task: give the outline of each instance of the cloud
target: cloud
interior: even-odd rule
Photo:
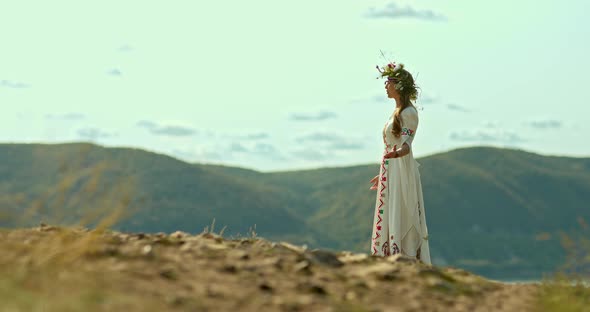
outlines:
[[[117,135],[115,134],[109,133],[96,128],[93,128],[89,127],[87,128],[83,128],[78,130],[77,132],[78,136],[84,139],[93,140],[112,137]]]
[[[121,46],[118,49],[119,52],[129,52],[133,51],[133,48],[129,45],[125,44]]]
[[[151,133],[156,134],[154,135],[176,136],[188,136],[192,135],[196,133],[197,132],[193,129],[181,126],[163,126],[165,127],[160,127],[151,129]]]
[[[388,98],[386,94],[377,94],[373,96],[372,101],[373,102],[380,103],[384,103],[390,101],[395,101],[393,100]]]
[[[245,136],[244,136],[240,139],[249,140],[255,140],[266,139],[270,137],[271,136],[267,133],[256,133],[254,134],[249,134]]]
[[[144,120],[137,122],[137,126],[149,129],[157,128],[157,124],[153,122]]]
[[[304,149],[296,150],[290,153],[296,157],[307,161],[322,161],[327,159],[331,157],[330,156],[316,149],[310,148],[306,148]]]
[[[143,128],[147,129],[151,133],[155,135],[172,136],[177,136],[175,137],[184,136],[190,136],[197,133],[197,130],[190,127],[179,125],[167,125],[161,126],[154,122],[145,120],[141,120],[136,125]]]
[[[527,141],[516,133],[499,129],[492,129],[488,128],[486,129],[464,130],[456,131],[452,131],[449,135],[450,140],[465,142],[493,142],[514,143]]]
[[[122,76],[122,72],[118,69],[114,68],[116,69],[112,69],[106,73],[109,75],[114,76]]]
[[[302,143],[311,141],[316,142],[336,142],[341,140],[343,139],[339,136],[335,134],[325,133],[315,132],[317,133],[314,133],[298,137],[296,140],[297,142]]]
[[[346,138],[335,134],[330,133],[326,133],[316,132],[296,138],[295,140],[299,143],[304,143],[308,142],[324,144],[326,149],[335,150],[360,150],[364,148],[364,144],[362,142],[356,141],[350,138]]]
[[[333,150],[360,150],[364,149],[365,145],[359,142],[335,142],[331,144],[329,148]]]
[[[451,110],[462,112],[470,112],[472,111],[468,109],[462,106],[461,106],[454,104],[448,104],[447,107]]]
[[[260,142],[241,142],[233,141],[228,145],[224,144],[220,145],[216,142],[212,144],[207,144],[192,146],[185,146],[172,149],[172,153],[178,157],[190,161],[234,161],[238,160],[245,161],[283,161],[287,159],[283,154],[280,149],[276,148],[274,145]]]
[[[285,160],[285,158],[280,151],[274,145],[266,143],[258,142],[254,144],[244,144],[240,142],[232,142],[226,154],[240,153],[242,158],[246,154],[252,156],[275,160]]]
[[[534,128],[539,129],[558,129],[562,127],[562,122],[557,120],[536,120],[538,121],[533,121],[528,124],[529,125]]]
[[[333,112],[326,111],[322,111],[315,115],[307,114],[296,113],[292,114],[291,115],[290,119],[296,121],[320,121],[337,117],[337,114]]]
[[[256,143],[254,147],[252,149],[250,153],[255,155],[274,160],[285,160],[286,158],[282,155],[280,151],[272,145],[267,143]]]
[[[47,119],[60,120],[70,120],[68,121],[80,120],[84,119],[87,117],[83,114],[77,113],[67,113],[65,114],[59,114],[55,115],[53,114],[49,114],[45,115],[46,120]]]
[[[484,127],[487,128],[491,129],[498,128],[500,125],[501,124],[497,121],[487,121],[484,123]]]
[[[424,20],[431,21],[444,21],[448,20],[446,16],[437,13],[431,10],[417,10],[408,5],[404,7],[399,6],[393,2],[391,2],[381,9],[377,9],[373,7],[369,9],[365,16],[365,17],[374,19],[381,18],[393,19],[404,18],[411,18]]]
[[[417,102],[423,105],[429,105],[438,102],[438,99],[435,97],[430,96],[426,95],[420,95],[418,98]]]
[[[242,152],[246,153],[249,152],[249,149],[248,149],[241,144],[242,143],[236,142],[232,142],[231,146],[230,147],[231,151],[236,152]]]
[[[18,82],[12,82],[8,80],[4,80],[0,81],[0,87],[4,87],[17,89],[26,88],[30,87],[30,85],[24,83]]]
[[[273,154],[277,153],[277,149],[272,145],[267,143],[257,143],[252,151],[252,152],[260,154]]]
[[[351,104],[357,105],[357,104],[378,103],[385,103],[389,101],[394,101],[393,99],[389,99],[386,94],[384,89],[383,92],[377,93],[373,95],[367,95],[366,97],[353,99],[347,101]],[[395,106],[395,102],[391,102],[394,103]]]

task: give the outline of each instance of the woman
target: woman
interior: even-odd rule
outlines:
[[[384,151],[379,174],[370,181],[372,185],[370,189],[378,189],[372,235],[371,254],[378,256],[387,256],[399,253],[419,260],[426,264],[431,265],[428,237],[420,175],[418,170],[419,164],[413,157],[412,144],[418,125],[418,113],[412,102],[417,99],[417,90],[412,75],[405,69],[403,64],[391,63],[381,69],[377,67],[383,77],[388,76],[385,85],[388,98],[395,99],[396,107],[393,114],[386,123],[383,131]]]

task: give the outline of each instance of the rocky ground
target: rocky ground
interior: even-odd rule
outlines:
[[[311,250],[284,242],[273,242],[257,237],[228,239],[212,233],[194,235],[178,232],[171,234],[130,234],[107,231],[101,232],[84,229],[66,229],[43,225],[38,228],[0,231],[0,311],[119,311],[123,310],[140,311],[533,311],[539,286],[534,284],[507,284],[495,282],[459,269],[448,267],[434,267],[397,255],[384,258],[346,252],[335,253],[322,250]]]

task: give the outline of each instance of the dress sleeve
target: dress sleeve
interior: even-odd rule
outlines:
[[[418,113],[414,107],[408,107],[402,111],[401,115],[402,119],[401,140],[401,144],[406,143],[411,147],[412,142],[414,138],[418,125]]]

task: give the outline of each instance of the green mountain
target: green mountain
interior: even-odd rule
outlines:
[[[24,221],[34,223],[44,220],[55,210],[61,210],[66,219],[84,216],[92,202],[115,195],[99,191],[131,189],[128,201],[137,207],[132,217],[123,220],[114,227],[122,231],[169,232],[179,230],[198,233],[215,218],[215,230],[226,226],[224,235],[245,235],[255,224],[258,235],[274,240],[285,240],[309,246],[368,253],[376,193],[368,189],[370,179],[379,172],[378,164],[348,167],[266,173],[235,167],[186,163],[167,156],[130,148],[106,148],[90,144],[0,144],[0,207],[6,216],[3,226],[16,226],[16,221],[37,199],[42,198],[42,205]],[[425,211],[429,229],[431,253],[434,264],[461,267],[492,278],[515,279],[540,278],[542,273],[551,271],[566,259],[566,250],[560,245],[561,231],[574,236],[583,234],[585,220],[590,220],[590,159],[582,158],[542,156],[524,151],[482,147],[459,149],[418,159],[425,196]],[[108,165],[95,189],[88,189],[95,167],[103,161]],[[60,192],[69,200],[60,200]]]

